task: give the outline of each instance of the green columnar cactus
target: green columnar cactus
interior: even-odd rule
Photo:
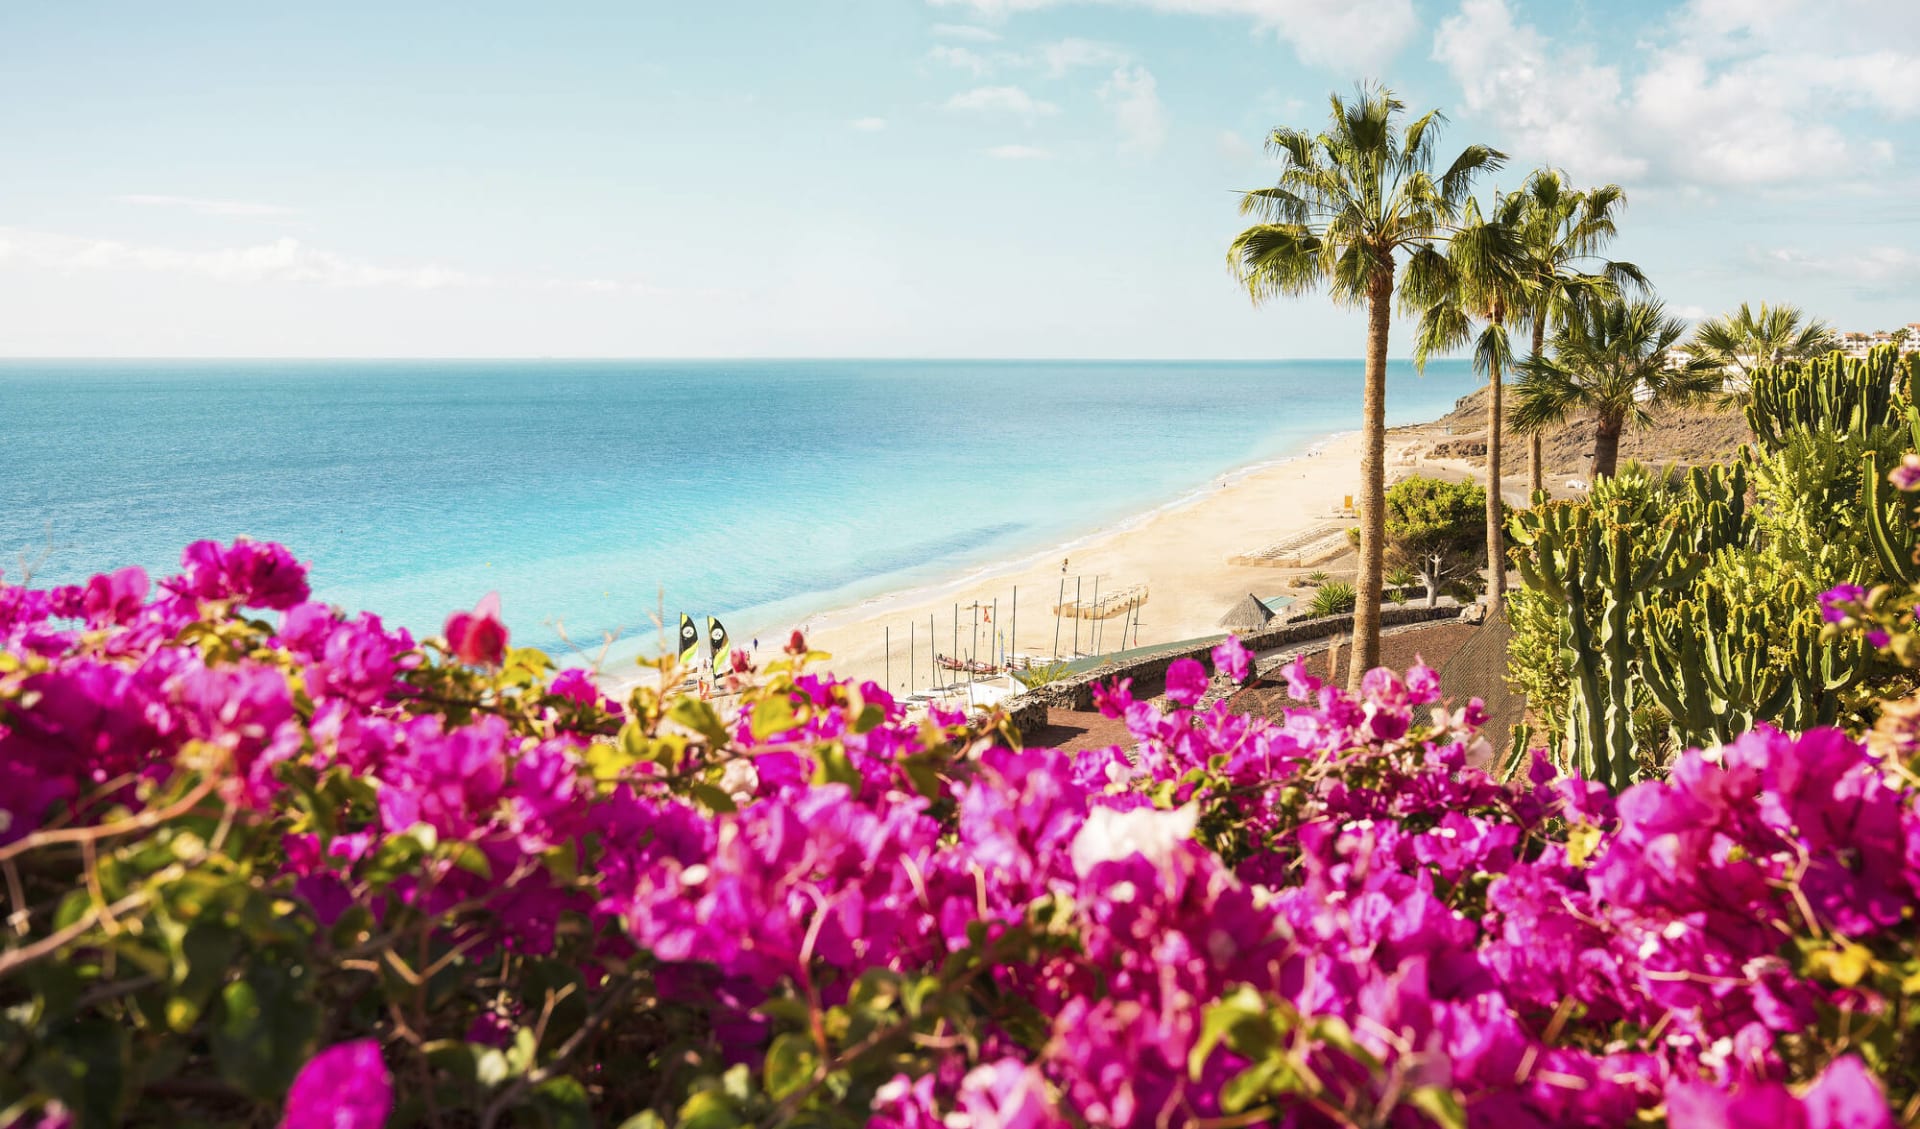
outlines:
[[[1920,583],[1920,505],[1911,494],[1893,488],[1884,476],[1873,453],[1869,451],[1863,459],[1862,490],[1868,537],[1884,576],[1909,586]],[[1911,449],[1920,450],[1920,407],[1910,406],[1905,411]],[[1920,373],[1920,352],[1907,358]]]
[[[1719,585],[1702,581],[1689,596],[1671,605],[1648,607],[1640,622],[1648,643],[1641,668],[1647,687],[1669,717],[1676,743],[1684,747],[1727,742],[1763,720],[1793,730],[1833,724],[1840,714],[1842,692],[1863,681],[1868,669],[1868,652],[1858,635],[1824,640],[1812,594],[1801,581],[1789,580],[1776,590],[1776,598],[1762,605],[1730,601]]]
[[[1745,543],[1752,530],[1745,504],[1747,480],[1744,465],[1696,470],[1689,475],[1685,496],[1675,505],[1657,496],[1648,481],[1630,475],[1601,482],[1586,503],[1556,503],[1517,513],[1510,524],[1516,563],[1527,585],[1563,605],[1562,654],[1571,676],[1564,748],[1583,775],[1617,789],[1631,783],[1638,769],[1632,730],[1633,705],[1642,654],[1647,651],[1640,613],[1658,593],[1686,590],[1713,551]]]
[[[1920,353],[1901,359],[1894,346],[1875,347],[1865,359],[1849,358],[1837,351],[1810,361],[1788,361],[1756,370],[1750,380],[1745,416],[1761,448],[1770,453],[1780,450],[1794,431],[1803,429],[1831,434],[1845,432],[1862,435],[1875,428],[1897,425],[1904,403],[1912,403],[1920,380]]]

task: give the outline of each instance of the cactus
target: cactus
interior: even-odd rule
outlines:
[[[1834,724],[1840,714],[1842,692],[1862,682],[1868,670],[1869,652],[1858,635],[1824,640],[1811,593],[1802,581],[1791,578],[1777,584],[1766,603],[1735,603],[1720,584],[1702,581],[1690,595],[1669,606],[1648,606],[1640,623],[1648,643],[1641,670],[1646,686],[1669,717],[1675,741],[1684,747],[1727,742],[1762,719],[1791,730]]]
[[[1642,476],[1622,476],[1597,483],[1589,502],[1551,504],[1515,514],[1509,529],[1516,546],[1514,557],[1525,583],[1564,607],[1561,648],[1572,678],[1563,748],[1583,775],[1617,789],[1632,782],[1638,768],[1632,729],[1634,690],[1641,681],[1640,660],[1647,648],[1640,613],[1658,593],[1686,590],[1714,551],[1747,544],[1753,525],[1746,508],[1747,477],[1745,464],[1694,469],[1688,476],[1686,492],[1677,505],[1663,504]]]
[[[1920,353],[1902,359],[1894,346],[1875,347],[1864,359],[1849,358],[1837,351],[1808,361],[1791,360],[1756,370],[1750,379],[1745,415],[1758,443],[1768,454],[1780,450],[1796,430],[1864,435],[1873,429],[1897,425],[1904,405],[1914,403],[1920,382]]]
[[[1864,457],[1862,480],[1868,539],[1886,578],[1911,586],[1920,583],[1920,503],[1904,492],[1892,488],[1880,469],[1874,454],[1870,452]],[[1908,437],[1913,449],[1920,450],[1920,407],[1910,406],[1906,410]],[[1909,361],[1920,360],[1920,353],[1916,353]]]

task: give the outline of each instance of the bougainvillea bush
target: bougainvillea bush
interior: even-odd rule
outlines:
[[[1443,703],[1432,671],[1372,672],[1355,697],[1290,672],[1302,708],[1278,724],[1194,708],[1209,680],[1197,663],[1175,666],[1164,708],[1108,687],[1102,708],[1126,718],[1134,748],[1020,751],[1006,730],[951,714],[912,719],[880,689],[812,673],[803,639],[763,670],[736,654],[724,704],[643,688],[612,702],[587,674],[510,645],[487,601],[429,641],[310,602],[304,569],[277,545],[193,545],[178,576],[153,584],[136,568],[50,591],[0,586],[0,1126],[586,1126],[860,1124],[911,1129],[1086,1125],[1878,1127],[1913,1121],[1919,1089],[1920,793],[1909,770],[1832,731],[1753,734],[1616,795],[1545,766],[1511,786],[1485,776],[1476,703]],[[1218,678],[1245,678],[1248,655],[1231,641],[1213,655]]]

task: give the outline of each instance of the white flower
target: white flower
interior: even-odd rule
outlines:
[[[1095,808],[1073,840],[1069,854],[1076,873],[1083,879],[1100,863],[1127,859],[1136,854],[1144,856],[1159,870],[1167,872],[1177,845],[1191,837],[1198,820],[1198,806],[1189,804],[1171,811],[1143,808],[1123,812],[1104,807]]]

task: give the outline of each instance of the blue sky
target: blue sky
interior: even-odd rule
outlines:
[[[1329,93],[1369,76],[1452,118],[1443,145],[1486,140],[1512,155],[1502,188],[1542,162],[1628,187],[1631,203],[1616,253],[1641,264],[1674,308],[1693,316],[1752,299],[1795,301],[1850,330],[1920,322],[1920,36],[1909,0],[1690,0],[1682,5],[1451,0],[789,0],[699,2],[215,4],[12,0],[0,8],[0,355],[637,356],[815,355],[1183,357],[1350,356],[1360,353],[1361,320],[1317,297],[1253,309],[1228,275],[1223,250],[1240,223],[1233,193],[1271,180],[1260,142],[1274,124],[1318,125]]]

